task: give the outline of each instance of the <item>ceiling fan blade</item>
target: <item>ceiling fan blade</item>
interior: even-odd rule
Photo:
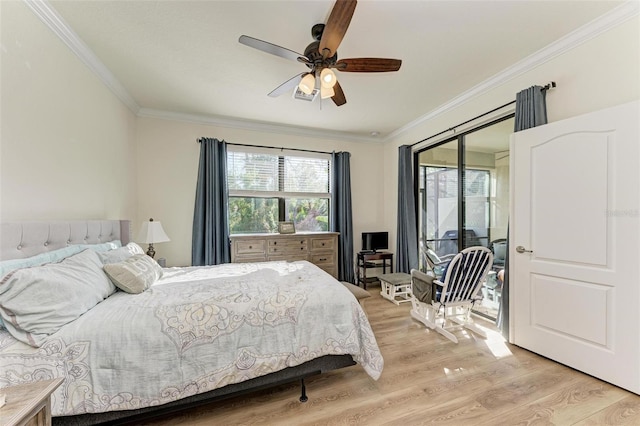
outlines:
[[[343,91],[338,81],[335,85],[333,88],[334,92],[334,96],[332,96],[332,99],[334,103],[338,106],[344,105],[347,101]]]
[[[308,59],[302,54],[296,52],[271,43],[248,36],[242,35],[239,39],[240,43],[253,48],[278,56],[295,61],[298,61],[298,58],[304,58],[308,63]]]
[[[336,52],[346,32],[352,18],[357,2],[356,0],[337,0],[325,25],[319,47],[319,52],[325,59],[333,56]]]
[[[298,74],[286,81],[280,85],[278,87],[268,94],[268,96],[273,97],[277,97],[289,91],[299,84],[302,76],[306,74],[305,72]]]
[[[401,68],[402,61],[397,59],[373,58],[352,58],[348,59],[342,59],[337,61],[334,68],[342,72],[384,72],[397,71]]]

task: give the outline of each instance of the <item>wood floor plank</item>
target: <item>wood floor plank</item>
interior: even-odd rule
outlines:
[[[542,398],[530,404],[522,405],[500,416],[501,420],[515,425],[524,424],[528,425],[539,424],[572,425],[618,402],[627,396],[628,392],[611,385],[589,377],[584,376],[579,378],[572,385],[563,387],[556,392]],[[491,421],[479,424],[493,424]]]
[[[640,397],[506,342],[490,322],[478,318],[477,323],[488,331],[488,338],[484,339],[466,330],[455,330],[459,343],[454,343],[412,319],[409,314],[410,304],[395,305],[379,296],[379,289],[372,288],[372,297],[364,300],[363,306],[373,329],[386,365],[379,380],[374,382],[358,365],[306,379],[309,402],[298,402],[300,391],[298,383],[285,385],[210,404],[145,423],[158,426],[191,425],[395,425],[408,426],[424,424],[473,426],[490,425],[640,425]]]
[[[574,424],[577,426],[599,426],[603,425],[628,426],[635,426],[640,425],[640,399],[638,396],[625,391],[626,395],[624,398],[581,421]]]

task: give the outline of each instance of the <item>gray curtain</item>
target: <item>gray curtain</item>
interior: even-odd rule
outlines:
[[[516,94],[515,120],[514,132],[517,132],[541,125],[547,124],[546,95],[546,91],[540,86],[533,86]],[[501,330],[503,336],[508,340],[509,334],[509,244],[510,243],[507,237],[504,280],[502,290],[500,307],[496,323]]]
[[[418,244],[416,210],[416,205],[412,173],[413,169],[412,155],[412,150],[411,146],[404,145],[399,147],[398,176],[397,238],[396,251],[396,271],[408,273],[413,269],[418,269]]]
[[[533,86],[516,94],[515,121],[514,131],[516,132],[541,125],[547,124],[546,95],[546,91],[540,86]]]
[[[351,186],[350,175],[350,153],[346,152],[332,152],[332,158],[333,172],[331,178],[331,185],[332,189],[330,231],[340,233],[339,239],[338,256],[338,276],[339,280],[351,283],[355,283],[354,270],[354,266],[352,214]]]
[[[229,232],[227,211],[228,201],[228,192],[226,180],[226,156],[227,148],[225,142],[214,138],[200,138],[200,155],[194,214],[192,238],[192,265],[197,266],[230,263],[230,253]]]

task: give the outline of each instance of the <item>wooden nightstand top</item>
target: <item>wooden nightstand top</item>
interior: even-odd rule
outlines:
[[[7,426],[27,424],[29,420],[35,417],[45,408],[44,416],[49,418],[49,423],[32,423],[35,424],[50,424],[50,403],[49,399],[52,393],[61,385],[64,380],[63,378],[58,378],[50,380],[41,381],[20,385],[13,386],[0,389],[0,394],[6,395],[6,404],[0,410],[0,416],[3,426]]]

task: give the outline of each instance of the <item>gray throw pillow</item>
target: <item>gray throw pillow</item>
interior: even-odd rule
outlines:
[[[157,280],[162,277],[163,273],[162,268],[150,257],[144,254],[136,254],[121,262],[104,265],[104,270],[115,285],[120,289],[128,293],[136,294],[141,293],[147,289]]]

